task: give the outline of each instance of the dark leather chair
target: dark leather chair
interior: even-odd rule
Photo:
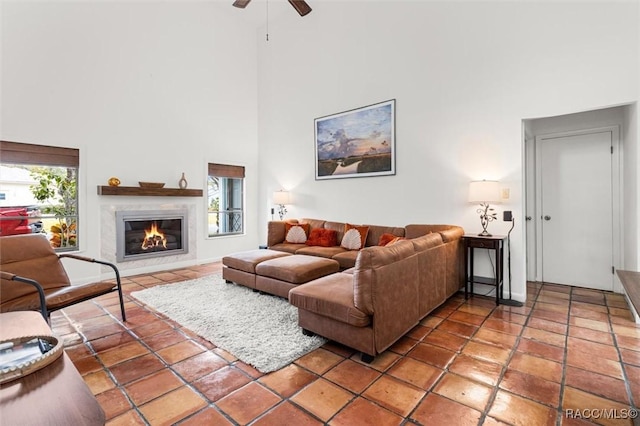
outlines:
[[[116,266],[110,263],[87,257],[70,254],[59,254],[55,252],[43,234],[26,234],[0,237],[0,312],[27,310],[39,310],[47,321],[51,312],[103,295],[116,291],[119,297],[122,319],[126,321],[124,304],[119,271]],[[62,257],[79,261],[96,263],[110,267],[115,273],[115,283],[108,281],[78,285],[72,285],[61,261]]]

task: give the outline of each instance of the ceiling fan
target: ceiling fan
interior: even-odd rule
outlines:
[[[308,14],[312,10],[310,6],[303,0],[288,0],[289,2],[300,15],[300,16],[304,16]],[[233,6],[244,9],[250,2],[252,0],[234,0]]]

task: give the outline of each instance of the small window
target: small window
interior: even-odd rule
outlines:
[[[77,195],[78,179],[79,151],[75,149],[30,144],[14,142],[0,141],[0,194],[4,194],[0,199],[0,237],[5,236],[32,233],[44,233],[54,248],[59,251],[77,250],[78,244],[78,200]]]
[[[240,166],[227,165],[210,163],[208,169],[208,236],[212,237],[224,235],[242,234],[244,231],[244,182],[245,174],[244,167]]]

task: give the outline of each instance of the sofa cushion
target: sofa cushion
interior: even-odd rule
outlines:
[[[437,246],[443,244],[442,238],[440,233],[433,232],[435,233],[430,233],[426,235],[416,238],[410,240],[414,246],[415,252],[421,252],[426,250]]]
[[[345,228],[345,223],[343,222],[326,221],[324,224],[324,228],[326,229],[335,230],[337,234],[337,245],[339,245],[341,241],[344,234]]]
[[[366,240],[369,230],[369,226],[362,226],[354,225],[347,223],[345,226],[344,234],[341,241],[341,246],[346,249],[351,250],[359,250],[365,246]]]
[[[342,252],[334,255],[333,254],[332,258],[340,263],[340,268],[343,269],[353,268],[355,265],[357,257],[359,251],[353,250],[346,250]]]
[[[306,245],[304,244],[295,244],[283,242],[283,243],[276,244],[272,246],[269,246],[269,249],[277,251],[285,252],[290,254],[294,254],[300,249],[306,247]]]
[[[310,225],[302,223],[300,224],[287,222],[285,225],[285,242],[295,244],[303,244],[307,241],[308,235],[310,231]]]
[[[462,230],[462,228],[454,225],[436,224],[410,224],[405,226],[405,236],[410,239],[419,237],[430,233],[441,232],[453,229],[458,228]]]
[[[298,250],[294,253],[305,255],[316,256],[331,259],[335,256],[349,251],[339,246],[326,247],[318,246],[304,246]]]
[[[325,220],[322,220],[310,218],[304,218],[299,221],[301,223],[306,223],[310,225],[310,229],[323,228],[325,227]]]
[[[320,278],[292,289],[289,293],[289,302],[300,309],[305,310],[358,327],[363,327],[368,326],[371,322],[370,316],[361,311],[354,305],[353,290],[353,274],[337,273],[326,277]]]
[[[292,255],[273,259],[262,262],[256,266],[256,274],[294,284],[301,284],[339,271],[339,265],[337,261],[329,259],[312,256],[298,255]]]
[[[223,265],[235,269],[250,273],[255,273],[257,265],[261,262],[272,259],[282,257],[289,256],[289,254],[281,251],[258,249],[235,253],[223,257],[222,261]]]
[[[312,229],[307,240],[305,244],[309,246],[313,246],[330,247],[338,245],[337,240],[337,231],[329,229],[318,228],[316,229]]]

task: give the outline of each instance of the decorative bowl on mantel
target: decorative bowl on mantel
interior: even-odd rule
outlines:
[[[164,187],[165,183],[153,182],[139,182],[139,186],[142,188],[153,188],[157,189],[162,188]]]

